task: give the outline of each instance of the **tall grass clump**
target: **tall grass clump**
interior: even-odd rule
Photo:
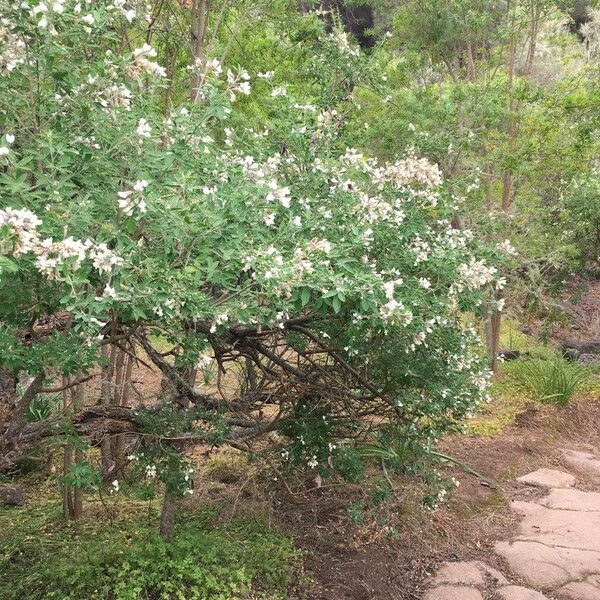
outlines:
[[[547,360],[537,358],[525,361],[520,361],[515,374],[520,385],[533,399],[545,403],[566,406],[584,381],[585,377],[584,369],[561,358],[555,358]]]

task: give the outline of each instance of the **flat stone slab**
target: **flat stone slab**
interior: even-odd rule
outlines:
[[[576,600],[600,600],[600,575],[594,575],[586,579],[588,580],[581,582],[571,582],[561,588],[560,591],[563,596]]]
[[[443,585],[428,591],[424,596],[424,600],[483,600],[482,594],[478,589],[461,586],[449,586]]]
[[[548,495],[536,502],[548,508],[557,509],[590,512],[600,512],[600,493],[594,492],[588,492],[572,489],[552,489]]]
[[[553,469],[546,468],[542,468],[535,471],[519,477],[516,479],[521,483],[537,487],[554,488],[566,488],[571,487],[575,484],[576,479],[572,474]]]
[[[495,585],[508,585],[508,581],[499,571],[480,561],[465,561],[461,562],[449,562],[444,564],[438,571],[436,576],[433,580],[434,585],[446,584],[457,585],[486,586],[489,582]]]
[[[595,573],[600,573],[600,552],[591,551],[560,547],[551,547],[535,541],[520,541],[508,542],[502,541],[495,544],[495,551],[507,561],[512,571],[520,576],[532,586],[543,588],[551,588],[566,584],[574,579]]]
[[[535,590],[520,586],[508,585],[510,586],[503,587],[498,590],[498,595],[505,600],[548,600],[547,596]]]
[[[575,467],[595,474],[600,475],[600,459],[591,453],[568,449],[562,451],[563,458],[566,462]]]
[[[519,501],[511,503],[512,509],[525,516],[520,525],[520,534],[517,539],[536,541],[551,546],[559,546],[600,552],[600,512],[585,512],[551,509],[536,503]]]

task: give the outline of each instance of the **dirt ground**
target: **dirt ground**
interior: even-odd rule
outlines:
[[[494,541],[511,538],[519,518],[507,507],[510,500],[527,498],[538,493],[534,488],[525,489],[514,482],[515,477],[542,467],[564,467],[558,451],[559,447],[584,448],[600,442],[600,404],[589,399],[564,408],[529,405],[517,418],[515,424],[500,434],[487,438],[462,436],[446,441],[442,449],[498,483],[501,490],[495,490],[456,467],[449,471],[462,482],[449,504],[435,511],[422,511],[417,508],[414,484],[398,481],[397,499],[390,502],[360,528],[350,521],[346,508],[349,497],[357,494],[351,490],[340,488],[317,490],[301,504],[287,504],[285,520],[294,533],[296,542],[307,551],[306,573],[311,582],[306,597],[317,600],[415,600],[422,597],[425,581],[442,561],[479,559],[502,569],[501,559],[493,552]]]

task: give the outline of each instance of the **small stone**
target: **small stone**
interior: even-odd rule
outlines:
[[[526,587],[509,585],[498,590],[498,594],[505,600],[549,600],[546,596],[539,592]]]
[[[592,575],[583,582],[571,582],[561,588],[561,591],[563,595],[574,600],[600,600],[600,575]]]
[[[563,457],[566,462],[575,467],[583,470],[597,474],[600,474],[600,459],[590,453],[567,449],[562,451]]]
[[[458,586],[451,586],[443,585],[432,589],[426,593],[423,600],[483,600],[482,594],[476,589],[468,587]]]
[[[547,496],[538,501],[538,503],[548,508],[566,510],[590,512],[600,512],[600,493],[594,492],[585,492],[573,489],[552,489]]]
[[[564,584],[576,578],[600,572],[600,553],[591,551],[549,546],[535,541],[516,541],[512,542],[498,542],[495,546],[495,551],[507,561],[511,570],[533,586],[543,588],[552,588]]]
[[[11,506],[19,506],[23,505],[25,500],[24,496],[22,492],[16,488],[12,487],[0,487],[0,502],[6,505]]]
[[[566,488],[571,487],[576,483],[576,478],[571,474],[553,469],[543,468],[517,478],[517,481],[531,486],[553,488]]]

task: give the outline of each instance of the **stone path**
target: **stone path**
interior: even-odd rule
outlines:
[[[544,489],[545,495],[533,501],[515,501],[511,503],[512,509],[523,517],[515,536],[509,541],[500,541],[495,544],[495,551],[505,565],[502,573],[481,561],[452,562],[443,564],[431,581],[423,600],[600,600],[600,492],[576,489],[577,482],[600,476],[600,454],[566,449],[560,453],[573,472],[543,468],[518,478],[519,483]]]

